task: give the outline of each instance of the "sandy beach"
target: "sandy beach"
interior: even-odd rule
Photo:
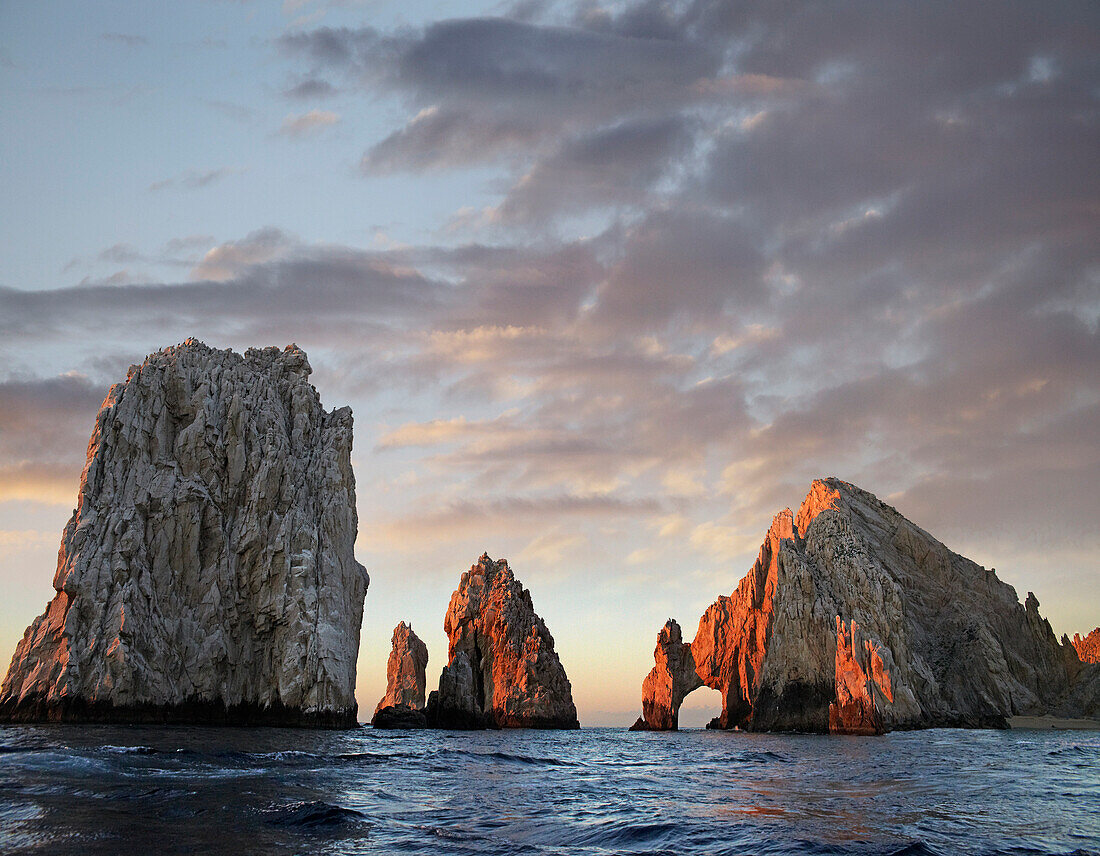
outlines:
[[[1100,730],[1100,720],[1096,719],[1076,718],[1062,718],[1050,716],[1017,716],[1008,718],[1011,729],[1047,729],[1070,730]]]

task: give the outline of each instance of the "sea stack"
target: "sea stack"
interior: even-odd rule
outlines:
[[[506,560],[493,561],[486,553],[465,573],[451,599],[444,626],[449,640],[449,660],[441,675],[439,690],[431,693],[426,711],[430,728],[537,728],[576,729],[579,724],[569,681],[554,648],[554,640],[542,619],[535,613],[530,593],[516,580]]]
[[[1096,700],[1094,666],[1083,669],[1071,644],[1058,642],[1031,592],[1022,606],[1014,590],[991,571],[955,553],[867,491],[836,479],[815,480],[797,515],[786,509],[775,517],[753,567],[730,596],[722,596],[703,614],[691,646],[678,646],[678,628],[666,623],[655,653],[656,666],[643,685],[643,714],[635,729],[674,730],[679,702],[696,686],[705,685],[721,691],[724,709],[709,727],[760,730],[877,734],[888,730],[947,726],[1005,727],[1009,716],[1020,714],[1088,715]]]
[[[376,707],[371,723],[376,728],[424,728],[428,724],[424,713],[428,649],[407,623],[401,621],[393,631],[387,667],[387,691]]]
[[[20,641],[0,693],[0,717],[9,721],[161,722],[352,727],[357,725],[354,685],[363,601],[370,579],[352,555],[357,528],[354,479],[351,467],[352,417],[349,407],[326,412],[308,379],[311,369],[305,353],[297,347],[249,349],[243,355],[190,340],[150,356],[108,392],[95,421],[74,513],[63,532],[54,584],[57,594]]]

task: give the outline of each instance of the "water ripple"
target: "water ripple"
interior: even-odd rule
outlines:
[[[1081,733],[929,731],[862,739],[692,731],[657,735],[598,728],[572,732],[354,732],[90,726],[0,727],[0,853],[98,854],[239,852],[344,854],[389,853],[605,856],[609,854],[728,854],[842,856],[1083,856],[1100,854],[1100,738]]]

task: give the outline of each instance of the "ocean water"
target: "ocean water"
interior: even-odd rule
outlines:
[[[86,854],[281,853],[571,854],[1056,854],[1100,852],[1100,734],[1092,732],[932,730],[870,738],[728,733],[692,730],[662,735],[595,728],[572,732],[513,731],[476,733],[87,726],[0,726],[0,853]]]

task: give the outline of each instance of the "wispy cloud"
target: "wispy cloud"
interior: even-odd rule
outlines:
[[[340,122],[339,114],[326,110],[314,109],[302,114],[290,114],[285,118],[278,131],[280,135],[295,138],[303,137],[335,125]]]
[[[140,47],[148,44],[148,39],[144,36],[133,34],[117,32],[107,32],[100,35],[101,40],[123,45],[127,47]]]
[[[190,169],[171,177],[153,182],[146,188],[151,192],[156,192],[172,188],[180,188],[192,190],[201,189],[221,181],[228,177],[243,173],[245,169],[237,167],[221,167],[216,169],[202,170]]]

